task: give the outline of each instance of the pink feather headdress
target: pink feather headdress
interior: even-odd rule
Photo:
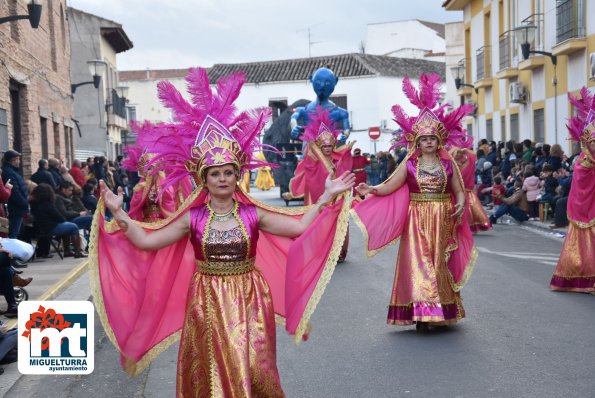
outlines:
[[[438,106],[441,94],[441,79],[436,73],[421,75],[419,81],[419,91],[413,85],[408,77],[403,78],[403,91],[411,103],[421,110],[418,116],[412,117],[407,115],[401,106],[395,104],[391,109],[395,117],[395,121],[403,130],[399,138],[393,147],[404,145],[410,150],[414,148],[418,139],[424,136],[436,136],[443,147],[451,147],[467,145],[467,140],[465,132],[461,126],[462,118],[473,111],[473,105],[467,104],[461,106],[446,114],[445,113],[446,104]]]
[[[589,92],[587,88],[583,87],[580,92],[580,96],[575,98],[572,94],[568,94],[569,101],[574,105],[577,111],[576,115],[570,118],[567,126],[569,131],[569,139],[582,144],[586,144],[591,141],[595,140],[595,95]]]
[[[166,172],[167,186],[174,184],[190,176],[201,184],[204,170],[209,167],[227,164],[233,164],[240,172],[264,166],[277,166],[258,159],[256,153],[263,150],[274,150],[271,146],[260,144],[258,138],[259,134],[270,117],[270,107],[249,110],[238,113],[234,104],[245,81],[244,73],[235,73],[221,78],[217,81],[215,93],[211,88],[206,70],[201,68],[191,68],[185,79],[191,102],[186,101],[179,92],[170,82],[162,81],[158,84],[158,95],[163,104],[172,111],[174,122],[154,125],[146,123],[139,127],[137,144],[156,156],[148,164],[153,175],[162,170]]]
[[[326,145],[331,145],[334,147],[340,134],[340,133],[335,127],[335,121],[330,116],[330,110],[324,110],[321,106],[317,106],[314,114],[309,115],[309,120],[301,140],[309,142],[311,141],[316,143],[320,147]]]

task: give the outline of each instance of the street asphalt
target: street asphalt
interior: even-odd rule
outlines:
[[[350,251],[346,262],[339,265],[312,319],[314,327],[309,340],[296,346],[283,329],[278,328],[277,360],[286,397],[595,397],[594,359],[595,355],[595,295],[551,292],[548,287],[563,241],[559,235],[515,225],[496,225],[494,230],[476,236],[479,258],[472,278],[462,292],[467,317],[458,324],[445,330],[422,335],[415,333],[415,326],[401,327],[386,325],[385,320],[394,274],[397,245],[370,259],[365,257],[360,232],[352,222],[350,226]],[[174,397],[177,343],[165,352],[144,373],[132,379],[121,370],[118,355],[96,319],[95,371],[89,376],[20,376],[15,364],[5,366],[6,372],[0,379],[7,397]],[[56,298],[65,300],[86,299],[90,297],[88,274],[84,273]],[[262,194],[257,191],[254,195],[272,204],[285,205],[274,191]]]

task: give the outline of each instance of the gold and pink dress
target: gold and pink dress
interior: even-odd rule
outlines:
[[[465,316],[459,293],[454,291],[450,283],[448,269],[446,265],[448,254],[452,249],[455,221],[452,216],[454,210],[450,194],[450,181],[453,176],[452,162],[443,160],[436,171],[430,172],[420,169],[418,159],[407,160],[407,174],[406,183],[409,187],[410,197],[408,220],[401,238],[394,283],[390,301],[387,320],[389,324],[409,325],[417,321],[447,324],[454,323]]]
[[[462,187],[462,178],[455,162],[446,151],[439,151],[440,168],[431,172],[422,170],[419,166],[420,151],[414,151],[401,164],[397,170],[389,179],[394,178],[401,168],[406,167],[406,182],[392,193],[384,196],[369,195],[366,199],[356,205],[352,212],[357,224],[362,230],[366,243],[367,255],[372,256],[400,240],[394,282],[389,305],[387,324],[408,325],[417,322],[430,322],[443,325],[455,323],[465,316],[459,292],[467,282],[473,270],[477,255],[467,217],[461,215],[453,218],[455,197],[451,192],[451,180],[456,177]]]
[[[585,147],[575,163],[574,168],[571,187],[567,205],[569,225],[559,260],[550,284],[551,289],[557,291],[568,291],[588,293],[595,293],[595,262],[593,258],[595,251],[595,197],[593,193],[595,184],[595,161]]]
[[[237,219],[239,226],[223,231],[212,228],[208,210],[203,206],[191,210],[191,240],[197,261],[197,269],[190,282],[178,360],[177,383],[177,396],[182,397],[284,397],[276,365],[276,344],[275,317],[270,289],[262,274],[255,267],[256,245],[258,238],[258,222],[255,206],[242,207],[243,217]]]

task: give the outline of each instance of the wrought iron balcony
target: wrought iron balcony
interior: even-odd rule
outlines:
[[[115,89],[108,90],[111,99],[111,103],[106,104],[106,111],[121,117],[122,118],[126,119],[127,115],[126,114],[126,98],[119,96]]]
[[[512,67],[512,51],[514,47],[514,34],[513,36],[509,30],[500,35],[499,42],[499,70],[503,70],[507,68]]]
[[[491,46],[485,46],[478,49],[477,48],[476,55],[477,80],[482,80],[486,78],[491,77]]]
[[[585,0],[557,0],[556,9],[556,43],[560,43],[566,40],[585,36]]]

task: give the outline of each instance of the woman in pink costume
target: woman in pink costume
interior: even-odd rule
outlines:
[[[385,183],[375,186],[359,184],[358,191],[360,195],[372,194],[351,211],[366,238],[367,255],[373,255],[400,239],[394,284],[390,301],[387,323],[399,325],[409,325],[415,323],[418,331],[428,331],[428,325],[451,325],[465,316],[459,292],[470,276],[476,257],[472,236],[467,219],[463,215],[465,208],[465,197],[463,181],[458,167],[445,148],[459,146],[464,139],[464,133],[460,126],[461,119],[471,110],[469,106],[463,106],[448,114],[444,114],[444,105],[435,109],[440,96],[440,78],[434,74],[420,76],[420,91],[415,89],[407,77],[403,82],[404,92],[413,104],[422,111],[417,117],[408,117],[400,106],[396,105],[392,108],[396,121],[403,130],[402,140],[395,145],[407,144],[409,154]]]
[[[306,206],[316,203],[324,191],[324,183],[328,175],[340,175],[347,171],[351,172],[353,160],[351,152],[352,143],[336,148],[337,141],[341,132],[335,128],[335,122],[330,116],[330,109],[324,110],[318,105],[315,113],[311,115],[301,139],[308,143],[304,155],[304,159],[299,163],[289,184],[289,192],[284,194],[284,199],[303,198]],[[348,233],[339,257],[339,262],[345,261],[348,249]]]
[[[188,103],[168,81],[158,85],[161,101],[174,112],[176,122],[143,127],[147,130],[139,136],[139,145],[156,156],[147,164],[153,175],[165,171],[164,190],[191,176],[199,186],[171,217],[151,223],[134,222],[121,208],[122,196],[113,194],[101,182],[102,200],[99,204],[91,248],[92,287],[97,310],[108,336],[119,350],[124,369],[133,376],[146,368],[156,356],[181,337],[176,385],[178,397],[284,397],[276,365],[275,323],[281,323],[299,342],[307,337],[310,318],[333,272],[346,229],[353,175],[346,173],[333,180],[327,177],[326,188],[318,203],[309,208],[277,209],[256,201],[237,188],[242,172],[265,165],[254,158],[254,153],[262,148],[257,138],[269,116],[269,108],[237,113],[234,103],[245,80],[242,73],[220,78],[213,94],[205,69],[191,69],[186,79],[192,102]],[[105,206],[114,214],[114,221],[108,222],[100,216]],[[158,263],[154,261],[164,249],[172,255]]]
[[[466,198],[466,202],[467,206],[466,211],[469,224],[472,232],[488,231],[492,229],[492,225],[483,207],[475,190],[475,165],[477,157],[471,149],[472,139],[465,140],[465,147],[459,148],[454,148],[450,151],[453,158],[457,164],[461,173],[463,181]]]
[[[568,125],[571,140],[580,143],[582,151],[575,161],[570,192],[568,199],[568,214],[569,226],[559,260],[550,284],[551,289],[557,291],[568,291],[588,293],[595,293],[595,262],[593,258],[595,251],[595,110],[595,95],[591,93],[584,86],[578,99],[569,94],[569,98],[577,111],[577,115],[571,118]]]

